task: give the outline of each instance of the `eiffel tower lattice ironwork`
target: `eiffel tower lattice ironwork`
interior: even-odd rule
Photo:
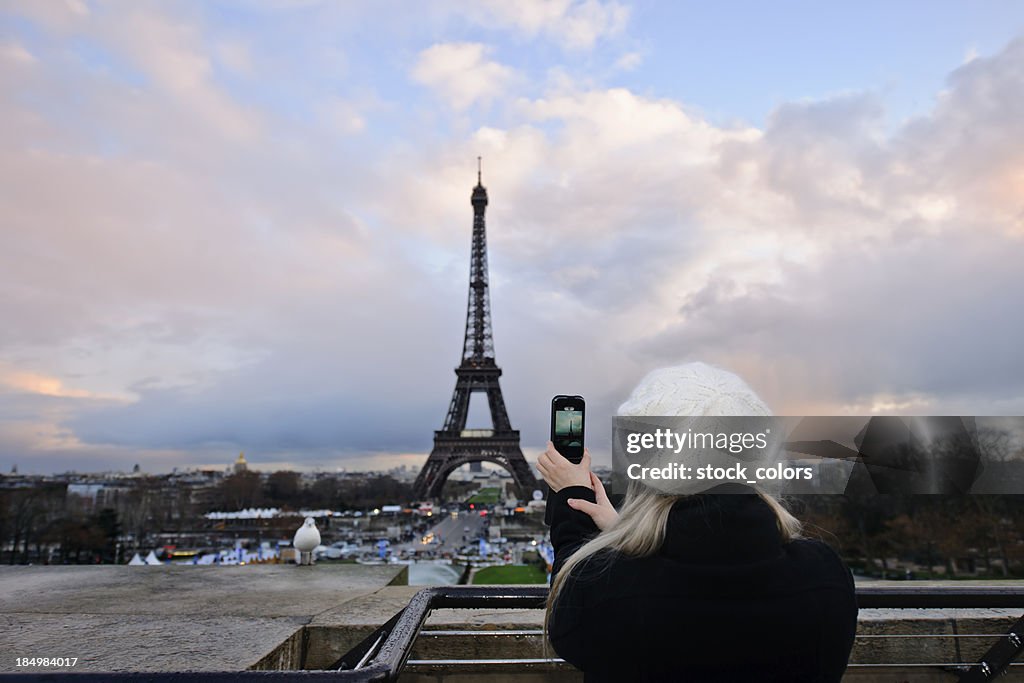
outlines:
[[[493,343],[489,295],[486,244],[485,211],[488,201],[487,193],[481,181],[478,157],[478,183],[473,190],[471,198],[474,214],[468,304],[464,343],[461,364],[455,370],[457,381],[443,427],[434,433],[434,446],[414,485],[414,495],[418,498],[439,499],[445,482],[454,470],[465,464],[487,461],[501,466],[511,473],[521,497],[525,497],[538,487],[536,479],[520,448],[519,432],[512,429],[499,383],[502,370],[496,365]],[[466,429],[471,395],[477,392],[486,393],[493,429]]]

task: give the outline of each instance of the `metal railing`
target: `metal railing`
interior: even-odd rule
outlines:
[[[457,666],[463,663],[529,667],[538,664],[558,664],[559,659],[445,660],[409,660],[413,647],[430,613],[438,608],[543,609],[548,593],[547,586],[440,586],[427,588],[416,593],[408,605],[339,659],[329,671],[269,671],[145,673],[67,673],[63,672],[0,674],[0,680],[33,683],[48,681],[114,682],[127,680],[166,683],[200,680],[221,683],[240,681],[291,681],[386,682],[396,681],[407,665]],[[897,588],[874,586],[861,586],[856,589],[859,608],[1024,608],[1024,587],[901,586]],[[958,637],[987,638],[996,641],[978,662],[925,664],[895,663],[887,665],[851,664],[851,668],[879,666],[942,668],[957,672],[962,683],[990,681],[1005,671],[1024,649],[1024,619],[1022,615],[1006,634],[953,634],[859,635],[858,638]],[[485,632],[489,634],[540,636],[541,630]],[[425,631],[431,635],[468,633],[464,631]]]
[[[441,608],[541,608],[547,597],[547,587],[496,587],[445,586],[425,589],[416,594],[408,607],[337,661],[334,666],[354,673],[376,667],[387,670],[389,678],[372,677],[352,680],[393,681],[407,664],[443,666],[529,664],[554,663],[559,659],[501,660],[417,660],[409,662],[412,646],[431,610]],[[960,587],[902,586],[898,588],[865,586],[856,588],[859,608],[908,608],[931,609],[971,608],[1024,608],[1024,587]],[[962,683],[991,680],[1004,671],[1023,649],[1024,621],[1023,615],[1006,634],[999,636],[988,634],[962,634],[949,637],[985,637],[996,641],[980,661],[949,664],[895,664],[900,667],[942,667],[959,672]],[[541,630],[486,632],[490,635],[523,636],[544,636]],[[428,631],[432,635],[465,635],[464,631]],[[863,635],[859,638],[907,638],[903,635]],[[888,665],[854,664],[850,668],[868,668]],[[923,634],[912,634],[908,637],[936,637]],[[410,639],[411,628],[416,631]]]

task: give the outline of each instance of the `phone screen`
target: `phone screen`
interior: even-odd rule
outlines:
[[[567,407],[557,412],[555,418],[555,434],[563,445],[571,447],[582,448],[583,411]]]
[[[585,405],[581,396],[556,396],[552,402],[551,429],[551,439],[556,449],[560,454],[573,461],[578,462],[582,459],[584,443]]]

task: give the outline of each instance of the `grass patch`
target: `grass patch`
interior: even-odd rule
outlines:
[[[499,488],[482,488],[467,500],[466,503],[483,504],[496,504],[499,502],[500,492]]]
[[[506,565],[483,568],[474,575],[472,581],[473,585],[516,584],[544,584],[548,581],[546,574],[538,565]]]

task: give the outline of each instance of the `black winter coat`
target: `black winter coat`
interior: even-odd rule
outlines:
[[[586,681],[731,681],[828,682],[841,680],[852,648],[858,613],[851,573],[831,547],[814,540],[781,541],[774,512],[758,495],[702,495],[680,499],[670,512],[665,542],[659,555],[638,559],[606,551],[575,567],[554,604],[548,631],[555,652],[584,672]],[[576,548],[599,531],[588,516],[567,506],[568,497],[595,500],[593,491],[584,487],[569,487],[551,495],[548,504],[553,506],[551,536],[555,551],[553,577]]]

